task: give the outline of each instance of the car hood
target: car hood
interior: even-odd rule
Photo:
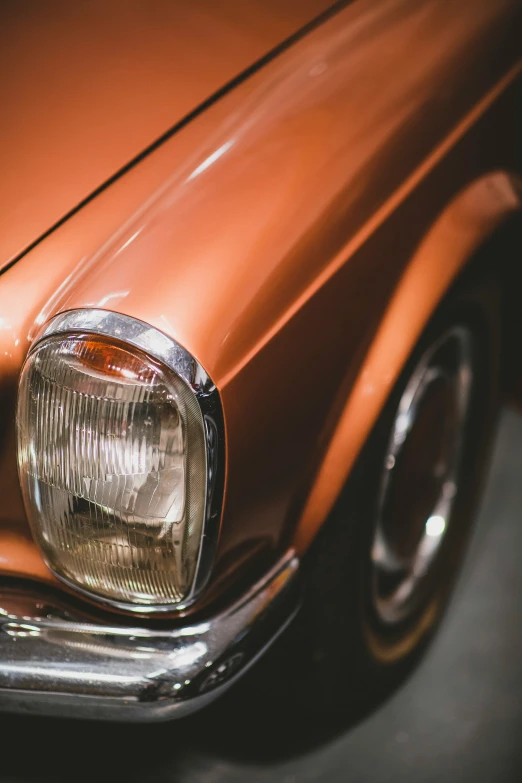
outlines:
[[[212,0],[155,0],[154,4],[141,0],[110,3],[42,3],[30,0],[23,4],[3,4],[0,13],[0,54],[2,123],[0,153],[2,180],[0,200],[0,268],[10,262],[173,126],[179,123],[223,86],[329,6],[332,0],[222,0],[218,4]]]

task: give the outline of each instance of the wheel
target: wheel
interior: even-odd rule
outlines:
[[[490,278],[479,282],[458,284],[437,311],[415,348],[335,508],[303,564],[305,597],[289,645],[296,690],[305,710],[332,714],[370,709],[403,678],[426,645],[443,613],[461,560],[483,479],[498,407],[499,305],[498,289]]]

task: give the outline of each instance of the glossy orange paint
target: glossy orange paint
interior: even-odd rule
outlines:
[[[235,0],[185,2],[129,0],[81,4],[58,0],[48,3],[30,2],[0,4],[0,102],[3,118],[0,154],[2,177],[0,200],[0,260],[5,265],[103,183],[235,77],[332,4],[332,0],[251,0],[247,3]]]
[[[274,555],[292,540],[302,552],[312,541],[332,505],[410,349],[447,287],[490,233],[521,208],[517,177],[522,173],[520,146],[520,6],[509,0],[459,0],[357,0],[310,32],[187,124],[6,270],[0,279],[0,347],[7,387],[14,381],[37,326],[62,309],[95,306],[126,313],[155,325],[189,349],[211,375],[222,394],[227,434],[227,481],[220,542],[213,577],[214,589],[252,555],[265,551]],[[14,498],[0,513],[0,549],[3,528],[26,536],[26,524],[15,486],[14,448],[9,440],[0,457],[0,490]],[[33,561],[12,555],[10,572],[42,577]]]
[[[436,221],[412,258],[388,306],[337,424],[306,503],[295,537],[296,550],[303,551],[309,546],[321,525],[327,511],[332,507],[348,476],[400,373],[432,313],[435,303],[439,302],[465,264],[496,231],[513,215],[522,212],[522,181],[501,172],[495,172],[475,181],[452,201]]]

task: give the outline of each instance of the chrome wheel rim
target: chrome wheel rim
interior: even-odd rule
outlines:
[[[468,415],[473,379],[472,332],[466,326],[456,326],[446,332],[424,352],[412,373],[397,407],[379,484],[376,521],[371,549],[371,587],[373,608],[379,620],[389,625],[404,621],[419,608],[428,591],[429,577],[433,572],[453,523],[453,512],[458,491],[465,427]]]

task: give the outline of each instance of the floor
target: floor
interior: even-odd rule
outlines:
[[[419,667],[393,697],[365,720],[332,737],[313,725],[304,745],[296,745],[291,726],[279,727],[279,742],[274,744],[271,719],[277,711],[277,702],[267,714],[256,707],[255,689],[264,689],[263,678],[269,676],[262,668],[220,703],[189,720],[164,725],[140,727],[4,717],[0,719],[0,781],[141,781],[207,783],[277,783],[324,782],[369,783],[491,782],[500,783],[522,780],[522,418],[510,412],[503,417],[490,479],[476,531],[460,583],[442,629]]]

